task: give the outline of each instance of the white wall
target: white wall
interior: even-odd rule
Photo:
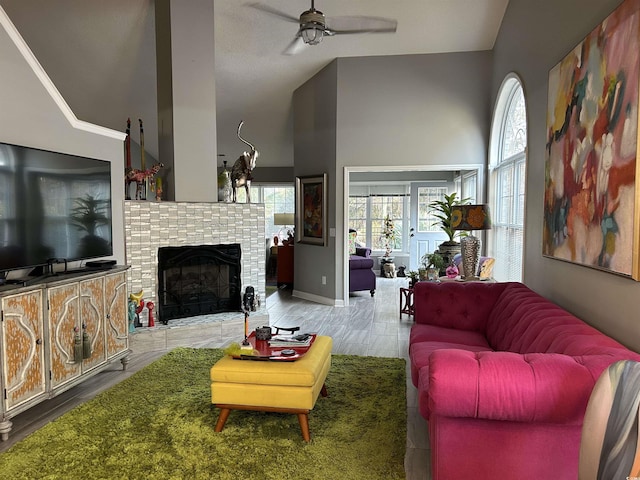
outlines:
[[[77,120],[33,56],[29,56],[41,77],[38,77],[13,41],[21,42],[21,38],[4,12],[0,7],[0,20],[5,28],[0,29],[0,131],[0,141],[43,149],[106,160],[111,162],[112,189],[112,210],[114,257],[121,264],[125,262],[124,247],[124,222],[123,217],[124,179],[123,134],[107,129],[91,125]],[[27,54],[31,53],[25,43],[19,43]],[[14,36],[10,36],[5,27]]]
[[[132,140],[139,143],[138,118],[143,119],[145,127],[145,148],[153,157],[158,158],[155,43],[154,0],[58,0],[52,1],[30,0],[0,0],[1,5],[73,111],[79,119],[123,132],[125,131],[127,116],[132,119]],[[139,156],[133,156],[132,161],[134,168],[139,168]]]
[[[640,351],[640,319],[636,299],[640,294],[640,283],[612,274],[548,258],[542,257],[542,240],[547,91],[549,70],[583,39],[589,32],[620,4],[620,0],[518,0],[510,0],[494,50],[494,68],[492,84],[492,93],[494,100],[505,76],[510,72],[516,72],[522,80],[527,104],[528,121],[527,198],[526,208],[524,282],[535,290],[566,308],[589,323],[635,350]]]

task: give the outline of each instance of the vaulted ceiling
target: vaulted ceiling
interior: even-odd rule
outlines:
[[[310,0],[210,0],[214,2],[215,27],[216,104],[218,153],[233,159],[245,148],[236,137],[237,122],[244,119],[243,135],[260,149],[260,166],[293,166],[292,92],[337,57],[478,51],[492,49],[509,0],[317,0],[314,6],[328,17],[353,16],[374,16],[398,20],[396,33],[340,35],[326,38],[318,45],[307,47],[297,55],[282,54],[297,33],[298,25],[255,7],[255,3],[295,18],[310,7]],[[0,0],[0,5],[5,9],[75,113],[81,119],[123,131],[127,117],[145,119],[145,144],[152,154],[157,154],[157,117],[155,91],[155,59],[154,0],[58,0],[51,2],[36,0]]]

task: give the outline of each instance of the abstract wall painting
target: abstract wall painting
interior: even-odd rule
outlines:
[[[640,0],[626,0],[550,71],[548,93],[543,236],[543,255],[626,276],[639,280],[640,198],[637,186],[638,172],[638,120],[640,28]]]
[[[328,236],[327,181],[327,174],[317,175],[319,176],[296,177],[296,226],[295,230],[297,242],[323,246],[327,246]]]

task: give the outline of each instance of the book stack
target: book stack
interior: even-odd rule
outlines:
[[[272,347],[306,347],[310,346],[313,338],[311,334],[300,334],[296,335],[277,335],[272,337],[268,344]]]

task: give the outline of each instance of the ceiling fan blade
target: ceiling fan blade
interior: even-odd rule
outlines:
[[[248,6],[272,15],[290,22],[295,22],[293,23],[299,24],[299,18],[273,8],[267,5],[259,3],[250,3],[246,5]]]
[[[304,42],[302,38],[299,33],[298,33],[294,39],[287,47],[283,52],[284,55],[293,55],[297,54],[306,49],[307,45]]]
[[[362,16],[341,16],[339,17],[330,17],[326,19],[326,30],[329,35],[338,34],[373,33],[395,33],[397,29],[397,20],[380,17]]]

